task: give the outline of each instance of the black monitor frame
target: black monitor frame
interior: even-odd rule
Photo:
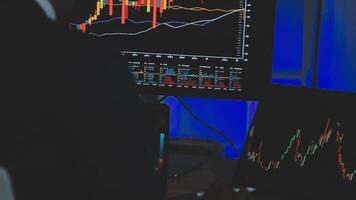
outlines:
[[[272,74],[273,52],[276,4],[276,0],[250,0],[251,4],[248,21],[251,24],[247,32],[248,52],[247,58],[244,62],[246,70],[243,73],[245,80],[242,88],[243,92],[233,91],[221,91],[202,89],[179,88],[169,87],[147,86],[139,86],[139,91],[143,94],[163,95],[180,96],[191,96],[209,98],[238,99],[245,100],[258,100],[260,96],[262,88],[272,83]]]
[[[193,29],[176,29],[172,32],[169,28],[162,26],[157,28],[160,32],[156,34],[156,29],[141,35],[121,36],[122,32],[129,31],[137,31],[137,26],[129,23],[134,19],[150,21],[151,13],[145,14],[140,11],[130,10],[130,20],[123,26],[117,18],[121,16],[120,9],[115,8],[114,15],[109,16],[107,7],[103,9],[99,20],[93,24],[86,26],[86,33],[99,40],[100,46],[105,46],[107,52],[115,52],[118,57],[123,56],[122,60],[127,61],[127,65],[134,74],[143,74],[142,68],[153,66],[155,71],[150,74],[160,74],[160,79],[144,80],[139,78],[137,83],[139,90],[142,94],[186,96],[233,99],[258,100],[262,88],[272,82],[272,66],[275,22],[276,0],[239,0],[236,5],[245,10],[237,14],[233,11],[224,21],[216,20],[213,24],[203,28],[197,27]],[[232,8],[232,1],[224,0],[204,1],[204,6],[210,9],[220,7],[227,10]],[[162,16],[160,23],[168,23],[164,21],[173,20],[169,22],[174,24],[175,16],[180,13],[165,11]],[[174,68],[176,81],[171,84],[166,82],[168,68]],[[196,12],[193,17],[188,13],[185,20],[188,22],[200,19]],[[190,2],[181,1],[182,6],[188,8],[192,6]],[[219,14],[203,16],[208,20],[215,18]],[[72,24],[74,28],[81,32],[79,24]],[[235,25],[240,26],[238,31],[233,32]],[[116,67],[125,67],[123,63],[119,62]],[[178,79],[191,79],[186,82]],[[231,28],[220,28],[229,26],[231,22]],[[185,71],[179,74],[178,69]],[[139,64],[134,63],[138,58]],[[238,16],[235,21],[234,16]],[[121,32],[118,36],[116,32]],[[192,73],[195,78],[191,78]],[[174,34],[175,38],[170,34]]]

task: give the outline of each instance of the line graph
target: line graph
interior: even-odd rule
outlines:
[[[247,151],[247,159],[262,169],[268,172],[273,171],[279,169],[288,156],[292,156],[294,162],[300,166],[298,167],[305,167],[306,162],[310,161],[312,157],[316,156],[321,153],[322,150],[326,148],[327,144],[334,141],[337,145],[337,157],[335,160],[339,166],[339,170],[340,174],[345,181],[353,181],[356,174],[356,167],[354,170],[350,170],[345,166],[343,152],[343,141],[346,135],[339,130],[341,125],[339,122],[334,129],[331,125],[332,120],[329,118],[326,123],[324,129],[316,143],[314,140],[307,147],[304,152],[300,148],[302,141],[302,129],[297,129],[295,133],[290,140],[285,150],[281,155],[279,159],[275,160],[263,160],[263,140],[256,146],[251,143],[248,144]],[[249,136],[252,142],[254,135],[254,127],[252,127]]]
[[[114,4],[114,0],[98,0],[96,5],[96,9],[92,15],[89,15],[88,19],[83,22],[79,24],[71,24],[79,30],[86,33],[88,27],[99,23],[97,23],[96,23],[103,14],[106,7],[108,8],[108,16],[113,16],[114,10],[114,6],[121,6],[121,17],[115,17],[115,19],[120,19],[121,24],[125,24],[128,19],[129,13],[129,7],[135,8],[138,12],[141,7],[147,7],[146,12],[148,13],[153,12],[152,20],[148,22],[152,23],[152,29],[157,28],[157,8],[161,16],[165,10],[181,10],[199,12],[205,11],[206,12],[228,12],[231,14],[237,12],[237,11],[242,12],[246,12],[246,8],[238,9],[225,9],[215,8],[211,9],[202,7],[187,7],[176,5],[172,5],[174,0],[121,0],[121,3]],[[100,22],[101,23],[107,23],[111,21],[105,20]],[[215,19],[220,19],[226,15],[221,16]],[[171,24],[169,22],[162,24]],[[132,19],[128,21],[133,21]],[[194,23],[193,21],[189,23]]]
[[[92,36],[106,38],[118,43],[120,47],[124,47],[123,51],[132,53],[141,52],[147,52],[159,54],[176,54],[188,56],[195,55],[225,59],[244,60],[247,56],[248,39],[249,37],[247,29],[251,27],[247,20],[250,18],[251,6],[250,0],[238,0],[234,1],[226,0],[206,0],[204,1],[196,0],[97,0],[96,7],[89,15],[87,19],[81,22],[70,24],[73,29]],[[147,48],[143,48],[140,44],[146,44]]]
[[[228,10],[220,9],[211,9],[200,7],[196,7],[188,8],[176,5],[172,6],[171,5],[170,9],[175,10],[182,10],[199,11],[216,12],[226,12],[239,11],[237,10],[241,11],[245,11],[245,9],[232,9]]]
[[[247,62],[248,52],[249,29],[251,26],[249,22],[252,5],[249,0],[156,0],[97,0],[96,7],[84,21],[69,24],[73,30],[110,42],[110,46],[119,47],[121,55],[127,58],[130,69],[134,75],[137,84],[141,86],[161,86],[181,88],[203,89],[227,91],[243,91],[244,83],[242,75],[234,78],[235,74],[244,72],[244,62]],[[186,75],[182,73],[186,68],[197,69],[196,76],[207,67],[216,78],[211,80]],[[163,75],[167,66],[176,70],[177,75]],[[214,73],[215,70],[224,71],[224,78]],[[150,71],[153,67],[156,70],[154,74]]]
[[[98,34],[94,33],[90,33],[88,34],[100,37],[110,36],[121,35],[127,35],[134,36],[142,34],[155,29],[156,28],[160,26],[165,26],[169,27],[173,29],[178,29],[183,28],[189,26],[198,26],[200,27],[205,26],[211,23],[221,19],[227,16],[234,14],[238,12],[244,11],[244,9],[238,9],[240,10],[235,10],[223,15],[213,19],[203,20],[192,22],[171,21],[170,22],[162,23],[157,23],[155,27],[151,27],[147,29],[138,32],[132,33],[123,33],[117,32]],[[121,20],[122,18],[121,17],[117,17],[109,20],[94,22],[96,23],[92,23],[92,25],[98,24],[111,22],[117,20]],[[129,19],[126,20],[135,24],[143,24],[152,23],[152,21],[136,21]],[[173,25],[176,24],[180,24],[182,25],[175,26]],[[82,30],[86,30],[86,27],[85,29]]]
[[[186,55],[200,55],[225,59],[244,60],[247,55],[248,40],[249,36],[247,30],[251,26],[248,22],[251,4],[248,0],[239,0],[235,1],[225,0],[191,0],[187,1],[183,0],[98,0],[96,4],[96,9],[90,13],[87,19],[79,23],[72,23],[70,24],[73,29],[90,35],[96,37],[102,37],[114,40],[113,37],[120,46],[124,44],[131,47],[123,49],[127,52],[139,52],[164,53]],[[141,45],[133,45],[131,44],[145,43],[148,47],[155,46],[156,48],[143,49]],[[172,53],[171,48],[161,43],[173,44],[171,45],[177,47]],[[210,45],[206,47],[206,41],[210,41]],[[150,40],[144,40],[147,36]],[[171,38],[166,37],[169,34]]]

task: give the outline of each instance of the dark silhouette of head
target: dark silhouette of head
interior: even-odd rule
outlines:
[[[87,18],[91,12],[95,9],[96,4],[98,0],[49,0],[50,2],[54,7],[56,11],[57,16],[57,20],[63,22],[67,23],[68,22],[79,22]]]

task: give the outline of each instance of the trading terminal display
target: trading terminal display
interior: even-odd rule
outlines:
[[[249,131],[244,153],[242,157],[244,164],[243,168],[247,185],[255,187],[262,194],[279,196],[288,199],[298,198],[303,199],[344,199],[355,198],[356,174],[356,153],[355,149],[356,141],[356,121],[354,117],[356,110],[356,94],[319,91],[308,89],[275,86],[266,92],[258,107],[254,121]]]
[[[251,0],[161,0],[98,0],[96,8],[85,22],[71,24],[74,29],[98,38],[109,40],[118,45],[119,52],[127,61],[128,66],[140,88],[147,92],[163,94],[188,94],[208,96],[239,97],[245,97],[256,95],[261,86],[270,83],[271,77],[272,52],[274,21],[274,0],[263,1]]]

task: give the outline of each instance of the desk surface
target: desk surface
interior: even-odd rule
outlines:
[[[223,193],[224,187],[226,187],[226,184],[230,184],[235,171],[237,166],[237,162],[238,161],[215,157],[197,156],[191,155],[188,159],[196,159],[201,161],[201,165],[193,170],[185,174],[174,179],[168,179],[168,199],[172,199],[181,196],[190,195],[190,194],[194,195],[198,192],[208,192],[213,190],[217,190],[213,193]]]

